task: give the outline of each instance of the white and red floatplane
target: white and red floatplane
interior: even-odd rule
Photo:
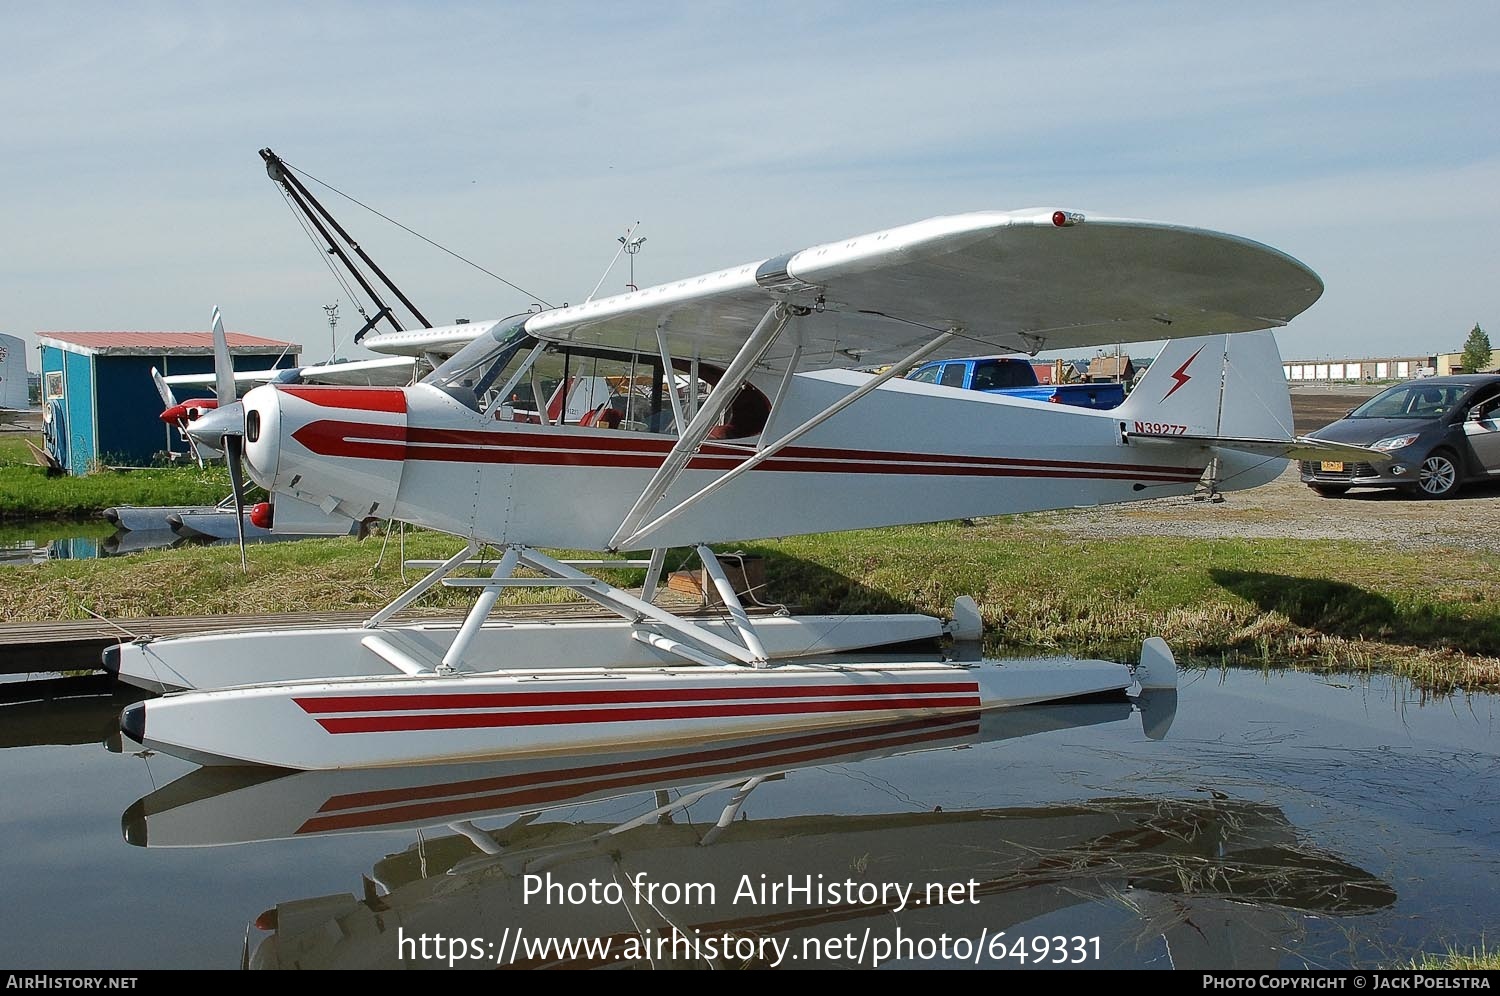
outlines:
[[[361,627],[136,641],[111,651],[106,664],[126,680],[172,694],[127,708],[121,728],[138,743],[197,761],[320,769],[437,762],[714,739],[868,720],[876,722],[1124,692],[1138,676],[1115,662],[1066,660],[995,663],[830,661],[824,655],[939,637],[945,625],[929,616],[751,617],[708,543],[1187,495],[1207,476],[1219,491],[1252,487],[1275,478],[1289,457],[1379,458],[1368,450],[1296,439],[1278,351],[1267,328],[1285,325],[1321,295],[1321,280],[1299,261],[1247,239],[1177,226],[1038,210],[937,218],[597,301],[493,322],[370,336],[371,348],[425,356],[462,346],[420,382],[403,388],[265,384],[189,425],[197,444],[243,456],[253,478],[273,493],[273,528],[327,515],[404,521],[460,536],[467,545]],[[1166,338],[1161,355],[1121,408],[1096,411],[897,379],[928,357],[1082,347]],[[506,587],[566,586],[621,617],[618,621],[508,625],[488,618]],[[667,548],[695,547],[726,611],[709,624],[653,605]],[[561,562],[536,547],[651,552],[640,597],[583,572],[610,561]],[[393,624],[392,618],[438,583],[478,591],[462,624]],[[1175,682],[1170,652],[1154,639],[1143,652],[1142,685]]]

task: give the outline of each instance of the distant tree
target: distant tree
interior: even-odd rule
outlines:
[[[1492,350],[1489,337],[1476,322],[1464,344],[1461,363],[1465,371],[1471,373],[1486,369],[1492,361]]]

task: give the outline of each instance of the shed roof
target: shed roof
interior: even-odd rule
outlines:
[[[213,333],[209,331],[40,331],[36,333],[40,344],[92,355],[134,356],[145,355],[213,355]],[[279,355],[284,351],[294,354],[300,353],[301,344],[230,331],[226,336],[232,355]]]
[[[1133,374],[1135,367],[1132,358],[1127,355],[1104,355],[1093,358],[1090,362],[1088,368],[1089,375],[1095,377],[1119,377]]]

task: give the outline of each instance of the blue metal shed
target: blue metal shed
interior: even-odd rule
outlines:
[[[170,427],[159,421],[162,405],[148,373],[153,366],[166,375],[211,373],[213,369],[212,332],[97,332],[49,331],[37,333],[41,353],[42,399],[49,450],[70,474],[83,474],[96,465],[142,466],[173,445]],[[236,371],[275,369],[299,366],[300,345],[239,333],[227,333]],[[179,397],[212,397],[212,388],[189,393],[179,392]]]

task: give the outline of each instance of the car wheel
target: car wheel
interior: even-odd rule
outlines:
[[[1338,497],[1342,496],[1348,492],[1350,486],[1315,484],[1308,485],[1314,492],[1323,497]]]
[[[1417,491],[1419,497],[1431,499],[1447,498],[1457,492],[1460,483],[1459,470],[1454,457],[1446,451],[1435,451],[1424,460],[1419,469]]]

